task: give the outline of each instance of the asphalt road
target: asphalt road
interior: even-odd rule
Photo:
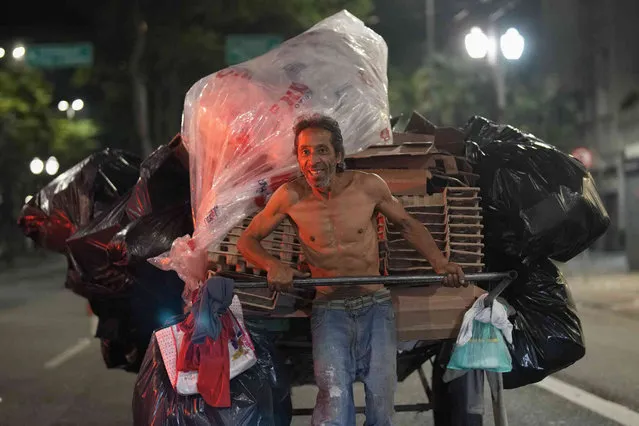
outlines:
[[[97,341],[90,338],[90,324],[84,300],[63,289],[63,268],[59,265],[47,263],[0,274],[0,425],[131,425],[131,396],[135,376],[130,373],[106,369],[102,362]],[[554,377],[606,399],[639,412],[639,322],[636,316],[600,308],[594,309],[586,302],[580,312],[586,334],[588,352],[585,359]],[[561,425],[598,426],[619,424],[606,417],[537,386],[505,392],[510,425]],[[395,403],[423,402],[423,390],[415,374],[400,384]],[[396,425],[432,425],[431,413],[397,413],[395,420]],[[299,407],[313,407],[315,388],[309,387],[294,388],[294,406]],[[493,424],[490,403],[486,408],[485,425]],[[294,419],[293,425],[309,424],[308,416]],[[360,387],[356,389],[356,402],[363,403]]]

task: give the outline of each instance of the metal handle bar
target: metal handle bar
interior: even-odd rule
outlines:
[[[296,279],[292,282],[295,288],[306,288],[320,286],[332,286],[376,284],[383,284],[388,286],[411,285],[424,285],[440,283],[445,276],[443,275],[412,275],[408,276],[368,276],[348,277],[306,278]],[[473,273],[465,274],[465,280],[471,282],[499,280],[505,280],[508,284],[518,277],[515,271],[491,273]],[[241,289],[251,289],[268,288],[267,281],[243,281],[234,283],[234,288]]]

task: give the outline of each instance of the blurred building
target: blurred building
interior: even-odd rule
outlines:
[[[639,2],[635,0],[619,0],[602,2],[597,0],[542,0],[544,63],[546,71],[557,76],[563,85],[582,93],[584,110],[580,139],[572,142],[573,147],[583,146],[592,150],[594,157],[592,172],[597,179],[598,186],[613,222],[610,232],[597,244],[600,249],[616,250],[626,248],[630,265],[639,270],[639,221],[635,219],[639,214],[639,51],[635,46],[637,18],[639,18]]]

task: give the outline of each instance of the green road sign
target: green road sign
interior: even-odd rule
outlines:
[[[93,63],[93,47],[91,43],[72,43],[67,44],[39,44],[26,46],[26,60],[29,65],[38,68],[44,68],[48,69],[57,68],[63,68],[89,66]]]
[[[225,56],[227,65],[232,65],[240,63],[261,55],[269,51],[280,44],[283,40],[282,36],[270,34],[236,34],[226,36],[225,51]]]

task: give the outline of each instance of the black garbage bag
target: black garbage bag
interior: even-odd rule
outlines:
[[[258,324],[247,321],[246,325],[253,340],[258,360],[255,366],[231,380],[230,384],[231,398],[231,407],[222,409],[208,406],[199,395],[189,396],[181,396],[173,389],[165,369],[157,342],[152,338],[135,384],[132,404],[134,424],[139,426],[194,425],[280,426],[289,425],[292,417],[292,408],[290,396],[290,387],[287,382],[278,356],[274,349],[271,336],[261,330]]]
[[[154,330],[163,327],[170,319],[180,315],[183,311],[181,296],[184,284],[174,271],[162,271],[147,262],[128,268],[132,286],[120,298],[96,298],[91,301],[92,310],[99,317],[96,337],[100,338],[103,359],[107,368],[117,368],[132,372],[138,372]]]
[[[128,215],[134,218],[139,218],[154,212],[158,212],[177,205],[181,205],[190,200],[190,194],[188,160],[188,155],[178,134],[169,144],[160,146],[143,161],[140,167],[140,178],[135,186],[127,207]]]
[[[126,206],[129,198],[127,193],[110,210],[103,213],[86,226],[80,229],[67,240],[67,252],[73,268],[79,279],[72,282],[71,290],[80,295],[89,299],[100,297],[121,297],[131,285],[132,279],[123,268],[113,264],[109,256],[109,244],[113,237],[127,225],[132,220],[127,214]]]
[[[140,159],[134,155],[120,150],[107,149],[93,154],[60,175],[39,191],[24,207],[18,222],[24,233],[42,247],[61,253],[65,251],[65,241],[80,228],[89,224],[93,219],[111,208],[138,180]]]
[[[511,126],[498,125],[481,117],[473,117],[466,126],[466,135],[470,148],[469,152],[476,162],[479,174],[484,220],[484,241],[487,247],[499,248],[509,255],[524,258],[549,257],[558,261],[566,262],[587,248],[606,231],[610,223],[609,217],[599,197],[592,177],[579,161],[531,135],[522,132]]]
[[[503,375],[505,389],[512,389],[540,381],[547,376],[565,368],[573,364],[585,355],[585,345],[583,332],[574,301],[565,279],[557,267],[548,259],[539,259],[531,264],[525,265],[519,260],[494,251],[485,253],[487,268],[492,272],[516,269],[519,277],[501,294],[517,313],[511,319],[514,325],[512,345],[508,344],[512,359],[513,370]]]
[[[114,264],[122,266],[144,262],[148,259],[159,255],[169,250],[176,238],[193,233],[193,222],[190,202],[186,201],[159,211],[153,210],[148,214],[137,219],[120,230],[110,241],[108,249],[110,260]]]

